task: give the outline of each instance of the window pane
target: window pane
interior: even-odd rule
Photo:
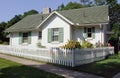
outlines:
[[[52,41],[58,41],[58,39],[59,33],[58,28],[53,28],[53,30]]]
[[[91,28],[87,28],[88,32],[87,30],[87,37],[92,37],[92,29]]]
[[[23,43],[27,43],[28,41],[28,33],[23,33],[23,41],[22,39]]]
[[[58,41],[58,36],[53,36],[53,41]]]
[[[88,28],[88,32],[91,32],[91,28]]]
[[[28,33],[23,33],[23,37],[28,37]]]
[[[92,34],[90,33],[88,33],[88,37],[92,37]]]
[[[58,28],[54,28],[53,31],[53,35],[59,35]]]

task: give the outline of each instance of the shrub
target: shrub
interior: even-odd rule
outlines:
[[[79,42],[72,40],[70,40],[67,42],[68,43],[62,46],[61,47],[61,48],[70,49],[81,48],[81,46]]]
[[[0,44],[2,44],[2,40],[0,40]]]
[[[45,46],[42,46],[40,41],[39,43],[38,41],[37,46],[40,48],[45,48]]]
[[[113,55],[109,55],[108,58],[111,59],[120,59],[119,55],[115,54]]]
[[[89,43],[91,42],[85,41],[82,43],[82,48],[93,48],[93,44]]]
[[[10,43],[6,42],[1,43],[4,45],[8,45]]]

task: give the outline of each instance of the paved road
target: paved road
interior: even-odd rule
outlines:
[[[3,54],[0,54],[0,58],[4,58],[15,62],[20,63],[24,65],[25,65],[36,68],[49,72],[59,75],[64,76],[66,78],[105,78],[103,77],[97,76],[90,74],[77,72],[77,71],[70,70],[62,68],[48,64],[39,62],[26,59],[22,58],[20,58],[16,57]]]

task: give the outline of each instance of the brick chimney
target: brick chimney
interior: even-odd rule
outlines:
[[[43,8],[42,14],[47,14],[51,13],[51,8]]]

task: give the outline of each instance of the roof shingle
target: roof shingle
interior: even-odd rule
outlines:
[[[107,23],[109,21],[108,18],[109,15],[108,6],[95,6],[97,7],[93,7],[83,8],[70,10],[58,11],[58,13],[59,13],[66,18],[71,21],[75,24],[77,23],[81,24],[85,24],[100,23]],[[22,31],[29,30],[33,30],[37,28],[37,26],[39,26],[42,22],[43,20],[47,18],[48,15],[49,17],[49,14],[38,14],[34,15],[30,15],[26,17],[20,21],[4,31],[9,32]]]

